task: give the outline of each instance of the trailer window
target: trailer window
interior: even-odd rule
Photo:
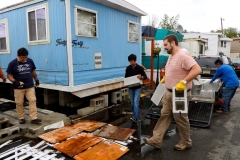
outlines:
[[[0,54],[6,53],[10,53],[9,41],[8,28],[8,21],[7,19],[3,19],[1,20],[0,21]]]
[[[37,7],[27,9],[27,17],[28,35],[28,40],[29,44],[32,44],[37,43],[35,44],[44,43],[49,43],[48,36],[49,38],[48,32],[49,34],[48,27],[48,17],[47,8],[47,4],[43,4],[45,5],[35,6]]]
[[[75,31],[77,36],[92,37],[96,37],[98,36],[97,31],[97,12],[89,9],[84,8],[77,6],[75,6],[75,27],[76,31]]]
[[[139,42],[139,35],[140,29],[139,28],[139,24],[134,22],[129,21],[128,24],[128,41],[131,42]]]

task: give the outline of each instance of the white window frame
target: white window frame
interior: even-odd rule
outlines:
[[[75,15],[75,35],[79,37],[83,37],[94,38],[98,38],[98,13],[97,11],[82,7],[75,5],[74,13]],[[78,33],[78,27],[77,14],[77,10],[81,10],[92,13],[96,14],[96,36],[92,36],[80,35]]]
[[[127,28],[128,26],[128,42],[137,43],[141,42],[140,41],[140,24],[132,21],[128,21],[127,26],[128,24]],[[129,36],[130,31],[129,28],[129,23],[132,23],[137,25],[138,27],[138,32],[139,30],[138,36],[138,40],[136,41],[130,41]],[[138,33],[136,32],[131,32],[134,33]]]
[[[5,19],[2,19],[1,18],[0,23],[4,23],[5,24],[6,34],[6,50],[0,50],[0,54],[9,54],[10,52],[10,47],[9,32],[8,20],[6,17]]]
[[[28,45],[34,45],[49,44],[50,42],[50,36],[49,21],[48,3],[44,3],[44,4],[39,5],[29,8],[26,9],[26,13],[27,25],[27,31],[28,41]],[[30,12],[35,11],[39,9],[43,9],[41,8],[45,8],[46,24],[46,40],[42,40],[30,41],[29,25],[28,14]],[[37,21],[36,22],[37,24]]]

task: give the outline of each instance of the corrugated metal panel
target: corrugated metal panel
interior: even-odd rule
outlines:
[[[60,46],[56,46],[56,40],[60,38],[64,40],[66,39],[65,11],[65,7],[64,2],[57,0],[51,0],[40,3],[35,4],[14,10],[1,14],[0,15],[0,19],[8,18],[9,29],[10,39],[10,46],[11,52],[10,54],[0,55],[0,63],[4,70],[6,69],[8,64],[12,59],[16,58],[17,50],[22,47],[28,48],[29,53],[29,57],[33,59],[37,68],[37,71],[40,82],[54,84],[56,83],[60,85],[68,85],[68,69],[67,60],[66,47]],[[42,45],[29,46],[28,43],[27,30],[26,13],[26,9],[31,7],[36,6],[43,3],[48,3],[49,18],[50,28],[50,44]]]
[[[88,0],[71,0],[72,14],[72,38],[79,41],[83,41],[83,45],[90,48],[89,49],[81,48],[73,48],[74,77],[74,84],[77,85],[103,80],[120,77],[124,77],[125,67],[129,64],[127,58],[131,53],[137,54],[138,60],[140,60],[141,53],[140,48],[141,43],[132,43],[128,42],[128,20],[135,22],[140,23],[140,18],[120,11]],[[74,13],[74,5],[80,6],[86,8],[97,11],[98,13],[98,38],[93,38],[79,37],[75,36]],[[94,67],[94,52],[101,52],[102,54],[103,69],[97,70]]]

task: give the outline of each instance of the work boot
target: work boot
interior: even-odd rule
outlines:
[[[174,146],[174,150],[175,149],[179,151],[182,151],[188,149],[192,147],[192,143],[191,145],[183,143],[181,140],[179,143]]]
[[[20,119],[19,122],[21,124],[25,124],[26,123],[25,119]]]
[[[221,110],[217,110],[216,113],[221,114],[228,115],[229,112],[226,112]]]
[[[136,118],[133,117],[129,119],[131,120],[136,123],[137,123],[137,118]]]
[[[160,149],[161,147],[161,145],[154,142],[149,138],[143,138],[143,140],[145,143],[146,144],[147,144],[156,148]]]
[[[36,118],[38,119],[31,120],[31,123],[36,124],[40,124],[42,121],[43,120]]]

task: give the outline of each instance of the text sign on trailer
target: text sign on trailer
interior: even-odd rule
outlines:
[[[101,69],[102,67],[102,54],[100,53],[95,53],[95,69]]]

